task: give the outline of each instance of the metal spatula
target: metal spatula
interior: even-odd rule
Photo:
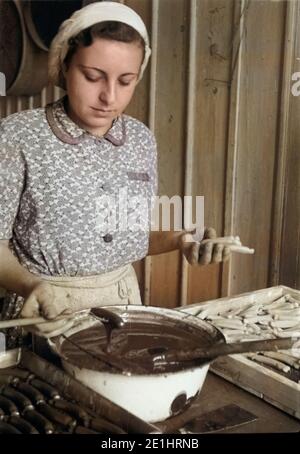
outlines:
[[[221,343],[206,347],[207,348],[198,348],[191,350],[173,352],[167,352],[157,355],[153,355],[152,359],[156,364],[161,363],[182,362],[198,360],[206,360],[210,361],[218,357],[233,354],[247,353],[252,352],[285,350],[292,348],[295,343],[300,338],[294,337],[279,339],[272,339],[253,341],[233,343],[225,344],[227,343]]]

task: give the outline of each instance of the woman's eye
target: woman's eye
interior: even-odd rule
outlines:
[[[100,77],[93,77],[86,74],[84,74],[85,79],[91,82],[96,82],[100,80],[102,78]],[[120,80],[119,82],[121,86],[129,86],[132,82],[133,81],[128,81]]]
[[[120,84],[123,86],[129,86],[131,83],[131,81],[122,81],[121,79]]]
[[[94,78],[87,75],[85,75],[86,80],[93,82],[95,82],[99,79],[98,78]]]

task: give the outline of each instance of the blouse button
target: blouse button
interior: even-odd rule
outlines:
[[[104,242],[108,243],[112,241],[113,240],[113,236],[111,234],[107,233],[103,238]]]
[[[111,192],[112,188],[110,183],[108,182],[104,182],[106,183],[102,184],[101,188],[106,192]]]

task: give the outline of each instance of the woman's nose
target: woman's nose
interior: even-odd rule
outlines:
[[[113,104],[115,100],[116,94],[116,87],[114,82],[108,82],[102,86],[101,89],[100,96],[99,96],[101,101],[104,102],[109,105]]]

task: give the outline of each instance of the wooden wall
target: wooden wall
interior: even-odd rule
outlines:
[[[277,180],[281,183],[282,189],[276,198],[279,222],[279,232],[281,236],[278,241],[278,251],[277,255],[281,260],[275,261],[274,272],[274,283],[278,280],[291,287],[300,288],[300,176],[300,135],[299,130],[300,108],[300,92],[297,97],[291,95],[289,90],[283,98],[281,108],[282,112],[281,117],[282,122],[280,132],[281,143],[280,145],[281,171],[277,169]],[[286,84],[289,88],[290,75],[300,71],[300,2],[293,2],[287,21],[287,39],[289,44],[285,54],[286,59],[285,63],[286,79],[289,79]]]
[[[255,257],[236,255],[232,262],[227,286],[234,293],[265,287],[268,283],[271,240],[273,227],[272,216],[273,195],[276,184],[274,172],[279,149],[278,144],[279,111],[282,88],[281,84],[286,10],[287,2],[258,1],[258,2],[244,2],[245,8],[241,25],[242,40],[240,46],[240,52],[233,77],[232,86],[237,102],[229,104],[232,115],[229,127],[228,159],[234,166],[233,172],[226,184],[227,206],[225,210],[225,223],[236,232],[239,232],[244,242],[255,248]]]
[[[300,99],[291,95],[291,74],[300,70],[300,23],[300,1],[244,0],[128,0],[123,2],[132,7],[144,18],[150,32],[153,50],[151,64],[138,88],[128,113],[144,121],[156,134],[159,150],[159,195],[201,195],[205,197],[205,224],[216,227],[218,234],[238,234],[244,244],[256,248],[255,256],[234,255],[229,265],[212,265],[205,267],[189,267],[178,252],[152,257],[135,264],[145,303],[157,306],[174,307],[179,305],[262,288],[280,283],[300,288],[300,130],[299,125]],[[5,116],[14,111],[43,105],[61,94],[59,90],[48,87],[39,96],[16,98],[12,97],[0,98],[0,115]]]

